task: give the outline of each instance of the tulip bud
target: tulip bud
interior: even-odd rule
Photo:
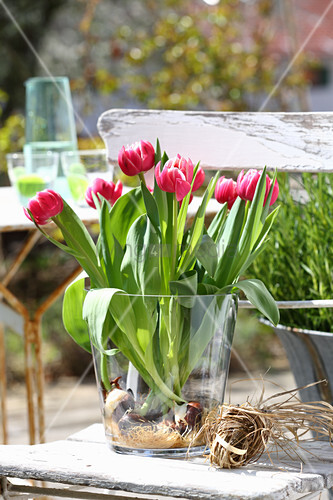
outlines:
[[[244,170],[240,173],[237,179],[237,192],[240,197],[244,200],[252,201],[255,193],[256,187],[262,173],[254,169],[250,169],[244,176]],[[274,186],[270,203],[271,206],[275,202],[278,196],[279,192],[279,188],[277,180],[275,180]],[[265,205],[271,185],[271,180],[266,173],[266,182],[264,204]]]
[[[254,169],[250,169],[245,175],[243,169],[238,176],[237,181],[237,192],[238,196],[244,200],[252,201],[256,190],[257,184],[260,178],[261,172]]]
[[[49,189],[36,193],[35,197],[30,200],[28,204],[28,208],[30,211],[35,221],[39,225],[45,225],[51,217],[55,216],[62,212],[63,208],[63,200],[61,196],[57,193],[50,189]],[[28,219],[32,220],[28,211],[24,207],[24,212]]]
[[[129,176],[133,176],[138,174],[149,170],[154,166],[155,162],[155,152],[154,148],[150,142],[146,141],[140,141],[126,147],[126,149],[124,145],[119,152],[118,157],[118,162],[121,169],[125,174]]]
[[[227,201],[229,211],[233,205],[237,198],[236,182],[231,179],[227,179],[223,177],[218,179],[215,189],[215,196],[216,200],[220,203],[226,203]]]
[[[187,160],[178,154],[175,158],[170,159],[165,164],[162,171],[160,169],[160,161],[156,167],[155,174],[157,183],[161,190],[166,192],[175,193],[176,195],[177,201],[181,201],[188,193],[191,189],[191,184],[193,177],[193,162],[189,159]]]
[[[93,181],[92,185],[87,188],[85,195],[85,199],[88,205],[93,208],[96,208],[94,200],[92,194],[93,192],[98,198],[98,193],[102,196],[113,205],[120,196],[121,196],[123,187],[121,181],[118,181],[116,185],[112,182],[113,181],[109,182],[104,180],[105,179],[97,178]]]

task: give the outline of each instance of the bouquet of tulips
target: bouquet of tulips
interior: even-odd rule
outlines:
[[[278,210],[269,210],[279,194],[276,173],[271,180],[265,170],[242,172],[236,182],[216,174],[209,182],[191,226],[187,226],[187,214],[194,192],[202,186],[206,174],[198,163],[195,167],[191,160],[178,155],[170,160],[166,153],[162,154],[158,140],[155,150],[149,142],[142,141],[121,149],[118,158],[119,166],[127,176],[139,175],[140,185],[123,194],[120,181],[116,185],[98,179],[87,189],[86,202],[99,212],[100,234],[96,244],[74,211],[55,191],[49,190],[38,193],[29,203],[25,213],[50,241],[74,257],[85,271],[66,289],[63,306],[63,321],[68,332],[80,346],[90,351],[90,342],[105,358],[115,356],[120,350],[140,374],[150,390],[150,397],[167,407],[184,403],[182,389],[195,365],[211,339],[214,326],[210,324],[209,311],[196,332],[194,357],[188,356],[190,329],[186,316],[193,305],[192,296],[215,296],[242,291],[253,305],[274,324],[278,323],[279,315],[275,302],[261,281],[255,279],[239,280],[246,269],[261,252]],[[222,205],[207,229],[205,226],[205,213],[213,194]],[[51,219],[61,230],[65,243],[59,242],[43,231],[42,225],[47,223]],[[144,173],[154,168],[154,186],[146,186]],[[102,380],[106,391],[112,390],[112,384],[102,366]],[[90,277],[91,292],[85,289],[85,277]]]

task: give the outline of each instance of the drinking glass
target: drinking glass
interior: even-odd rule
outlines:
[[[68,77],[35,77],[29,79],[25,82],[26,90],[26,124],[25,135],[26,143],[24,147],[24,152],[28,155],[50,151],[58,152],[77,149],[77,140],[73,108]],[[55,188],[65,199],[68,195],[67,183],[59,162],[59,168]]]
[[[50,152],[29,154],[23,153],[14,153],[6,155],[10,182],[14,187],[20,202],[23,206],[27,206],[29,199],[33,197],[37,192],[46,189],[54,188],[54,186],[57,175],[59,160],[59,153],[48,151]]]
[[[87,188],[95,178],[102,178],[108,181],[112,181],[113,175],[113,165],[108,161],[106,150],[97,149],[95,150],[89,150],[67,151],[61,153],[61,162],[63,170],[67,179],[68,186],[73,202],[80,206],[87,206],[84,196]]]

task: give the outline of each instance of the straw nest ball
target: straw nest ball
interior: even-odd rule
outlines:
[[[271,426],[271,422],[265,418],[264,412],[253,409],[251,406],[222,406],[218,412],[212,414],[207,418],[205,426],[206,442],[210,448],[210,462],[222,468],[234,468],[243,466],[258,458],[265,450],[269,438]]]
[[[303,440],[309,436],[311,440],[316,439],[328,439],[332,446],[333,426],[333,406],[324,401],[302,402],[296,395],[298,390],[303,388],[298,388],[291,391],[286,391],[275,394],[265,400],[261,399],[256,407],[247,402],[242,405],[222,405],[209,413],[199,433],[203,433],[205,444],[210,449],[209,458],[211,463],[221,468],[235,468],[246,465],[257,460],[265,451],[270,458],[270,452],[282,450],[284,454],[292,458],[298,457],[302,462],[302,458],[297,449],[302,447]],[[287,398],[283,401],[275,400],[282,396]],[[321,381],[316,383],[322,383],[326,381]]]

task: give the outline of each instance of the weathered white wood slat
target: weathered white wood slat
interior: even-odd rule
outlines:
[[[209,466],[208,462],[201,458],[192,459],[188,461],[179,459],[160,459],[116,454],[107,448],[106,443],[87,441],[87,434],[97,435],[98,442],[101,435],[101,425],[88,428],[82,436],[85,440],[69,440],[33,446],[0,446],[0,477],[12,477],[27,478],[66,484],[94,487],[129,492],[195,499],[261,500],[266,499],[282,500],[289,498],[298,498],[302,493],[319,491],[333,485],[333,450],[328,442],[305,443],[303,453],[304,465],[298,459],[293,462],[281,454],[274,458],[274,467],[268,457],[263,456],[255,465],[233,470],[218,470]],[[305,449],[312,451],[307,453]]]
[[[155,145],[156,137],[160,139],[161,145],[171,157],[178,153],[189,157],[196,162],[200,160],[203,167],[217,169],[262,168],[266,165],[270,168],[277,167],[281,170],[300,172],[322,170],[333,173],[333,113],[288,113],[200,112],[161,110],[139,110],[111,109],[102,114],[98,122],[98,129],[106,144],[111,161],[116,161],[119,149],[126,143],[130,144],[141,139],[149,140]]]

